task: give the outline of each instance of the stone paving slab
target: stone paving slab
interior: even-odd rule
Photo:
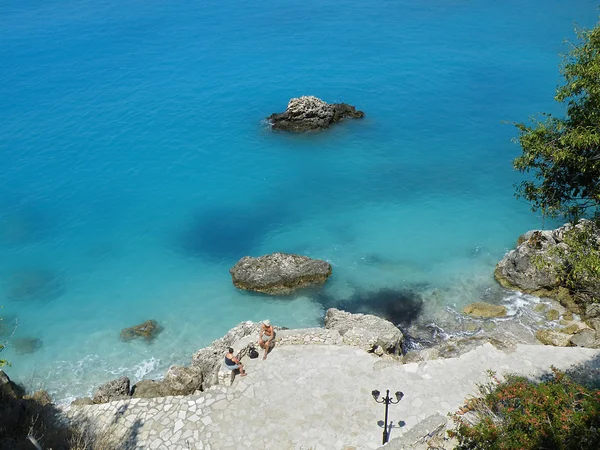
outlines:
[[[574,364],[600,358],[600,350],[580,348],[561,348],[532,345],[518,345],[514,351],[507,354],[488,343],[458,358],[437,360],[403,365],[397,362],[386,362],[355,347],[332,345],[277,346],[264,362],[261,358],[246,361],[248,377],[238,376],[231,387],[214,387],[197,396],[126,400],[107,404],[75,407],[71,411],[71,415],[92,418],[101,426],[112,426],[115,434],[128,441],[128,449],[270,449],[293,450],[375,449],[380,448],[384,407],[374,402],[370,392],[377,388],[380,392],[402,390],[405,395],[400,404],[390,406],[390,421],[394,423],[391,438],[399,436],[434,414],[445,415],[458,409],[468,395],[476,393],[476,383],[486,381],[485,370],[492,369],[498,372],[537,376],[547,372],[550,364],[564,370]]]

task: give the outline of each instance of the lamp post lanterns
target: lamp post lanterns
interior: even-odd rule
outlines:
[[[382,444],[386,444],[389,437],[387,429],[388,423],[388,406],[391,404],[397,404],[404,396],[403,392],[399,391],[396,392],[395,395],[396,400],[395,401],[389,396],[390,392],[388,389],[386,392],[386,396],[379,399],[380,395],[380,391],[376,390],[372,390],[372,395],[374,399],[377,403],[385,404],[385,420],[383,430],[383,437]]]

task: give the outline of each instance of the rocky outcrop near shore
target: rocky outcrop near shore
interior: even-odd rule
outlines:
[[[342,337],[342,341],[344,344],[356,346],[361,348],[368,352],[376,353],[380,355],[384,353],[395,355],[400,355],[402,351],[403,333],[392,323],[376,316],[365,314],[353,314],[333,308],[327,311],[325,318],[325,328],[337,330]]]
[[[229,347],[233,346],[238,341],[248,336],[254,336],[258,339],[261,324],[250,321],[246,321],[241,323],[227,332],[225,336],[212,342],[209,346],[199,350],[192,356],[192,366],[202,373],[203,377],[202,388],[206,389],[217,382],[217,373],[225,355]]]
[[[571,251],[566,241],[568,236],[574,231],[578,232],[591,231],[597,233],[596,242],[600,246],[600,231],[592,227],[592,222],[582,219],[575,225],[568,223],[554,230],[532,230],[519,237],[516,249],[512,250],[497,264],[494,274],[497,281],[504,287],[543,297],[555,298],[568,309],[577,314],[582,314],[590,318],[594,317],[594,312],[585,310],[587,306],[593,306],[586,302],[579,305],[568,286],[563,285],[557,270],[564,269],[564,257]],[[600,276],[593,279],[584,280],[587,285],[581,287],[580,291],[597,292],[599,288]]]
[[[332,273],[332,267],[328,262],[299,255],[282,253],[279,252],[258,257],[247,256],[238,261],[230,270],[233,284],[240,289],[254,291],[272,295],[286,295],[300,289],[324,284]]]
[[[574,328],[539,330],[535,333],[538,340],[547,345],[562,346],[578,346],[600,348],[600,304],[581,300],[567,286],[562,284],[558,271],[564,269],[565,255],[569,255],[570,248],[566,241],[570,231],[589,231],[590,221],[581,219],[576,225],[566,224],[554,230],[532,230],[519,237],[516,249],[512,250],[497,264],[494,274],[496,279],[503,287],[542,297],[554,298],[572,313],[582,317],[584,321]],[[584,291],[597,292],[598,279],[587,279],[588,286],[584,286]],[[558,319],[558,314],[551,315],[549,311],[547,320],[552,321]],[[600,242],[600,236],[594,239]],[[594,232],[595,228],[590,228]]]
[[[532,294],[546,294],[558,288],[559,284],[554,266],[561,262],[556,256],[550,254],[550,250],[561,243],[562,227],[556,230],[536,230],[530,231],[519,237],[517,249],[512,250],[497,264],[494,274],[496,279],[502,286]]]
[[[302,132],[319,130],[328,128],[332,125],[346,118],[352,118],[356,119],[364,117],[364,112],[356,110],[355,107],[345,103],[329,104],[318,98],[313,96],[303,96],[298,98],[293,98],[289,102],[285,112],[281,113],[275,113],[267,118],[271,125],[272,129],[296,132]]]

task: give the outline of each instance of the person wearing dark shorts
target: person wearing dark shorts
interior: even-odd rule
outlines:
[[[239,360],[234,354],[234,349],[229,347],[228,352],[225,356],[225,360],[224,362],[226,367],[231,370],[239,370],[242,377],[247,375],[243,367],[243,365]]]

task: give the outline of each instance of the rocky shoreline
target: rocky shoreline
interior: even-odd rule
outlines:
[[[405,328],[375,315],[350,313],[333,307],[326,311],[322,328],[291,329],[276,327],[275,348],[312,345],[353,347],[391,364],[409,365],[414,363],[460,357],[488,343],[503,351],[516,348],[517,344],[543,344],[561,347],[573,346],[600,349],[600,308],[597,303],[583,307],[565,293],[565,288],[556,283],[554,274],[545,272],[545,266],[534,263],[537,258],[552,258],[548,253],[553,246],[561,245],[566,226],[550,231],[532,230],[520,237],[516,249],[509,252],[497,265],[494,275],[503,288],[539,296],[543,299],[531,308],[532,321],[537,323],[535,333],[521,334],[505,306],[486,302],[475,302],[462,310],[446,313],[455,316],[462,325],[462,332],[448,333],[442,328],[443,322]],[[223,366],[223,357],[230,346],[241,360],[246,362],[257,340],[261,324],[248,321],[240,323],[210,345],[195,352],[188,366],[171,366],[162,379],[139,381],[132,385],[129,377],[121,377],[101,385],[91,397],[75,399],[67,410],[76,415],[81,407],[140,399],[158,399],[177,396],[196,396],[217,389],[225,395],[236,374]],[[288,294],[296,290],[323,285],[333,272],[329,263],[299,255],[275,253],[256,258],[244,257],[231,270],[233,285],[241,289],[257,291],[269,295]],[[150,320],[122,331],[121,338],[126,341],[139,338],[149,342],[163,330],[156,321]],[[1,384],[6,392],[17,392],[15,384],[2,372]],[[47,403],[52,401],[46,392],[38,391],[30,398],[41,398]]]
[[[594,305],[583,309],[564,293],[564,288],[557,286],[555,274],[535,262],[535,258],[551,258],[548,253],[552,246],[562,245],[564,234],[570,224],[551,231],[534,230],[527,232],[518,239],[516,249],[508,252],[497,265],[494,275],[503,287],[546,298],[555,298],[558,303],[549,305],[542,303],[535,306],[535,312],[545,318],[547,323],[537,327],[534,336],[524,339],[509,331],[510,323],[505,306],[476,301],[461,312],[480,328],[473,326],[471,332],[448,334],[433,322],[426,331],[423,327],[403,332],[396,324],[371,314],[353,314],[331,307],[325,315],[323,328],[287,330],[278,327],[275,345],[293,345],[319,343],[352,345],[374,354],[394,358],[404,363],[459,356],[488,341],[499,348],[509,348],[519,343],[541,343],[546,345],[600,348],[600,305]],[[234,347],[239,358],[244,359],[258,336],[260,324],[252,322],[242,322],[207,347],[196,351],[189,366],[171,366],[162,380],[141,380],[131,387],[129,378],[125,377],[111,381],[100,387],[93,397],[74,400],[73,405],[101,403],[128,398],[150,398],[175,395],[191,395],[205,390],[214,385],[231,383],[226,378],[230,373],[221,371],[223,356],[229,347]],[[241,289],[258,291],[264,294],[289,294],[295,290],[322,285],[333,272],[329,263],[299,255],[275,253],[256,258],[244,257],[230,270],[234,286]],[[129,339],[139,336],[149,340],[160,327],[153,320],[124,331],[121,337]],[[410,331],[416,333],[430,333],[435,338],[425,344],[408,345],[412,338]],[[507,320],[499,326],[493,320]]]

